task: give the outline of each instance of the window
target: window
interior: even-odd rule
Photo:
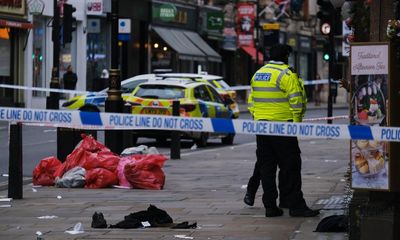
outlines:
[[[146,98],[157,99],[173,99],[184,98],[185,96],[185,88],[180,87],[176,86],[162,85],[141,85],[143,86],[139,86],[139,88],[135,94],[136,97]]]
[[[213,96],[214,102],[220,103],[222,104],[224,103],[219,93],[212,87],[208,87],[208,88],[211,92]]]
[[[11,72],[11,54],[10,33],[10,29],[8,28],[0,28],[1,33],[0,38],[0,53],[1,51],[0,58],[0,84],[12,84],[10,76]],[[2,101],[1,100],[6,98],[10,98],[13,96],[13,92],[5,88],[0,88],[0,102]]]
[[[35,17],[33,22],[34,26],[33,31],[33,37],[32,62],[33,60],[32,68],[33,66],[32,72],[33,76],[32,77],[32,87],[46,87],[46,80],[45,82],[46,74],[46,63],[45,59],[46,53],[46,29],[45,20],[39,17]],[[35,96],[42,97],[46,96],[46,93],[42,91],[33,91],[32,95]]]
[[[122,93],[130,93],[141,83],[149,81],[146,79],[137,79],[139,80],[132,81],[128,83],[122,85],[121,88]]]
[[[111,54],[110,45],[111,47],[110,39],[110,26],[105,18],[93,18],[88,16],[88,29],[86,51],[87,62],[86,83],[87,89],[96,89],[96,81],[100,78],[102,70],[110,68],[110,52]]]
[[[212,101],[212,99],[209,92],[208,91],[205,86],[206,85],[202,85],[197,87],[194,89],[194,94],[195,98],[205,101]]]

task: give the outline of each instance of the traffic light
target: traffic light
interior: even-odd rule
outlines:
[[[329,42],[325,42],[323,46],[323,50],[322,55],[324,61],[328,62],[330,60],[331,56]]]
[[[72,32],[76,30],[76,20],[73,16],[73,13],[77,10],[70,4],[63,4],[63,43],[71,43],[72,41]]]
[[[317,12],[317,16],[320,20],[320,30],[323,35],[328,35],[331,33],[332,27],[332,20],[334,12],[334,8],[330,1],[331,0],[317,0],[317,4],[319,5],[319,11]]]

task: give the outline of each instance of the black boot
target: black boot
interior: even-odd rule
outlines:
[[[245,204],[250,205],[248,206],[253,206],[254,204],[255,198],[255,194],[251,194],[247,192],[246,193],[246,194],[243,200]]]
[[[303,207],[305,208],[295,209],[290,209],[289,211],[289,215],[293,217],[314,217],[320,214],[319,210],[313,210],[307,207]]]
[[[105,219],[104,218],[103,214],[100,211],[99,213],[95,212],[92,217],[92,221],[91,226],[93,228],[107,228],[107,223]]]
[[[282,216],[283,214],[283,210],[277,207],[273,207],[269,208],[266,208],[266,212],[265,216],[268,217],[275,217]]]

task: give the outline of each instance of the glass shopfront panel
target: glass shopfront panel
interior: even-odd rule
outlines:
[[[76,32],[77,31],[73,32],[72,42],[70,43],[65,44],[65,46],[61,45],[60,52],[60,84],[61,88],[64,88],[63,77],[63,75],[66,71],[69,65],[70,67],[71,65],[73,72],[77,73],[76,72],[76,58],[77,52],[76,54],[77,45],[77,41]],[[82,79],[78,79],[78,81],[82,81]]]
[[[11,52],[10,33],[10,29],[8,28],[0,28],[0,53],[1,51],[0,58],[0,84],[10,84],[11,78],[10,80],[11,70],[10,72],[11,66],[10,64],[11,60]],[[9,98],[10,92],[8,89],[2,88],[0,88],[0,98]]]
[[[87,37],[87,76],[87,89],[92,90],[99,90],[105,88],[106,82],[101,82],[99,85],[99,81],[102,81],[100,77],[103,69],[110,69],[110,47],[111,45],[109,35],[110,37],[109,31],[110,33],[106,19],[92,18],[87,20],[89,25]]]
[[[45,78],[46,74],[46,66],[45,62],[46,50],[46,25],[45,19],[41,18],[35,18],[33,22],[34,28],[32,32],[33,36],[33,43],[32,62],[33,60],[32,68],[33,66],[32,73],[32,87],[45,87],[46,85]],[[42,91],[33,91],[33,96],[37,96],[44,97],[46,93]]]

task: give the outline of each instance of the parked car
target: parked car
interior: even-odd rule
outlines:
[[[66,101],[62,105],[62,107],[75,110],[75,109],[84,110],[95,111],[99,111],[103,110],[107,96],[108,87],[100,92],[89,92],[88,94],[76,96]],[[142,74],[144,75],[139,75],[125,80],[121,82],[122,99],[123,97],[124,101],[132,92],[138,84],[149,81],[156,80],[157,78],[155,74]]]
[[[132,105],[132,114],[141,114],[172,115],[172,105],[174,100],[179,100],[180,104],[180,116],[191,117],[222,118],[232,119],[234,116],[232,109],[228,106],[233,102],[229,99],[223,99],[214,87],[210,84],[206,82],[189,79],[175,78],[166,78],[161,81],[152,81],[139,84],[130,96],[124,100]],[[232,144],[234,139],[235,134],[198,132],[182,132],[182,138],[193,139],[198,146],[206,146],[209,138],[220,138],[223,144]],[[135,142],[140,137],[146,137],[155,138],[158,142],[162,142],[170,137],[170,131],[154,130],[133,130],[134,138]]]
[[[162,77],[185,78],[189,78],[193,79],[197,81],[204,81],[209,83],[216,89],[223,99],[228,99],[229,97],[232,102],[232,104],[230,104],[230,108],[231,108],[234,114],[234,118],[238,118],[240,113],[238,105],[236,101],[235,102],[236,95],[236,91],[232,90],[230,86],[224,80],[222,76],[212,75],[210,75],[206,73],[199,74],[187,73],[164,73],[166,74],[162,74],[156,75]]]
[[[229,106],[234,114],[234,118],[238,118],[240,113],[237,102],[235,102],[236,92],[230,89],[230,86],[225,82],[221,76],[204,74],[180,73],[164,73],[162,74],[145,74],[136,76],[125,80],[121,82],[122,97],[124,101],[132,92],[138,84],[149,81],[159,80],[167,78],[175,78],[180,79],[185,78],[200,81],[207,82],[214,86],[215,88],[224,100],[233,102]],[[107,97],[107,92],[108,88],[107,88],[99,92],[89,92],[88,94],[76,96],[66,101],[61,106],[71,110],[79,109],[77,110],[101,111],[104,109],[105,101]]]

